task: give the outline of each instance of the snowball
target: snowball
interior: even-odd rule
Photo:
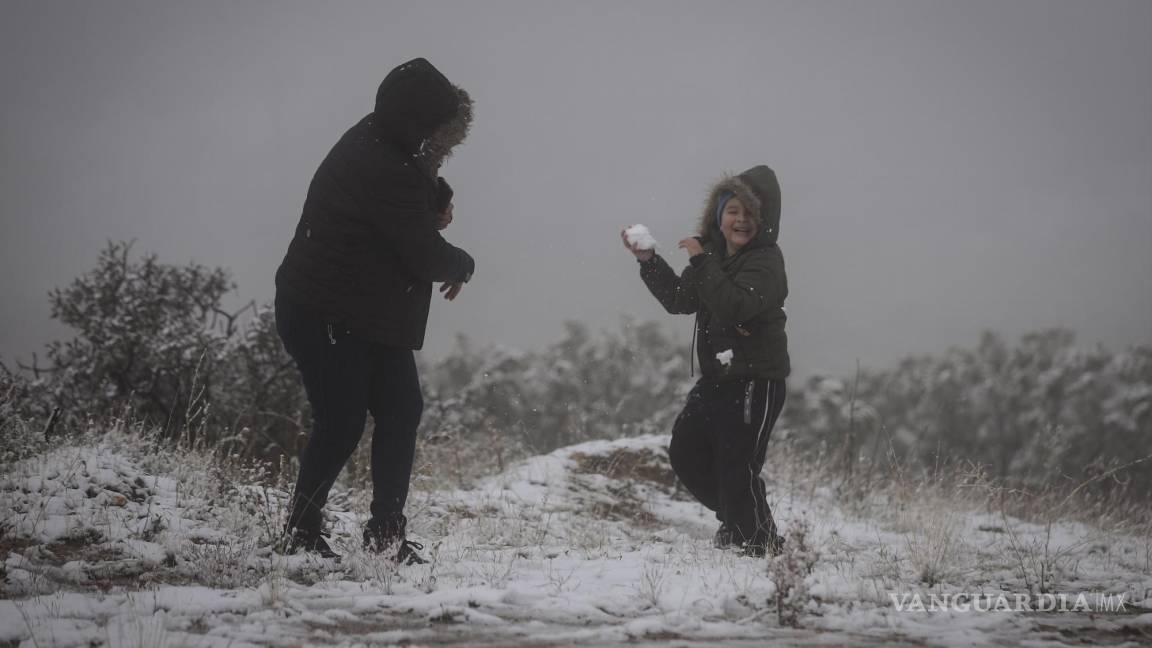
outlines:
[[[637,224],[628,228],[625,232],[626,237],[629,244],[641,250],[650,250],[657,246],[656,241],[647,227],[641,224]]]
[[[720,363],[725,366],[729,366],[734,355],[732,350],[730,349],[717,353],[715,356]]]

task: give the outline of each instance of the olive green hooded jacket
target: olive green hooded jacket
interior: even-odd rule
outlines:
[[[670,314],[697,314],[695,332],[697,356],[703,378],[719,380],[758,378],[783,379],[791,373],[785,328],[784,302],[788,292],[783,256],[777,244],[780,216],[780,188],[775,174],[769,167],[760,165],[735,176],[722,179],[712,189],[700,221],[698,236],[706,253],[693,257],[679,277],[659,254],[640,264],[640,274],[647,287]],[[726,243],[716,221],[720,198],[726,192],[733,194],[760,219],[757,237],[731,256],[727,256]]]

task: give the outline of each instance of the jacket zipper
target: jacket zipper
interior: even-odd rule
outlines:
[[[336,340],[334,336],[333,326],[330,322],[327,326],[327,333],[329,341],[331,345],[336,345]]]

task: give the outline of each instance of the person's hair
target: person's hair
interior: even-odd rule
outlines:
[[[432,134],[422,142],[417,155],[417,159],[423,169],[431,175],[435,175],[443,162],[451,156],[453,149],[467,137],[473,118],[473,101],[463,88],[455,87],[458,99],[458,105],[455,115],[450,119],[436,128]]]
[[[727,195],[728,199],[737,198],[751,215],[757,218],[758,225],[763,226],[759,221],[760,207],[760,200],[756,193],[737,175],[725,175],[711,187],[701,215],[698,222],[698,236],[706,242],[712,240],[713,236],[719,234],[718,216],[722,198]]]

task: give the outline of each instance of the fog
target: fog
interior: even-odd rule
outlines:
[[[691,232],[709,185],[722,173],[768,163],[781,178],[783,206],[780,242],[789,272],[788,328],[797,375],[889,366],[904,355],[974,344],[986,328],[1010,337],[1054,325],[1074,329],[1082,342],[1118,348],[1152,341],[1152,4],[1146,2],[1020,1],[913,2],[194,2],[5,2],[1,21],[0,253],[0,360],[20,359],[68,330],[50,321],[47,293],[91,267],[106,240],[132,239],[167,262],[228,266],[240,286],[233,302],[272,300],[274,273],[288,244],[314,168],[345,129],[371,110],[376,86],[393,65],[423,55],[476,99],[473,133],[442,171],[456,189],[456,219],[445,236],[477,258],[476,277],[451,304],[435,296],[424,354],[435,359],[450,351],[458,331],[477,341],[532,349],[560,338],[566,318],[616,330],[624,316],[661,321],[676,331],[687,352],[692,319],[667,315],[648,294],[619,238],[620,228],[640,222],[650,226],[674,268],[687,264],[674,242]]]

